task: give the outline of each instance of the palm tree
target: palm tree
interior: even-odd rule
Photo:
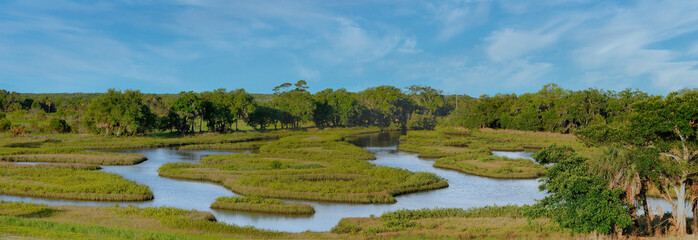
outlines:
[[[597,172],[603,177],[608,180],[608,185],[609,189],[621,189],[625,192],[623,200],[629,208],[629,214],[635,221],[637,227],[639,223],[639,218],[637,215],[637,203],[641,204],[646,218],[648,234],[652,234],[652,228],[651,224],[653,216],[648,205],[646,196],[647,188],[651,182],[645,177],[635,154],[629,151],[614,147],[611,147],[604,150],[602,157],[591,160],[590,164],[591,170]]]

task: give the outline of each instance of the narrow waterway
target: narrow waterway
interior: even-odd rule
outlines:
[[[185,151],[169,149],[150,149],[127,151],[145,155],[149,160],[133,166],[104,166],[102,171],[120,174],[125,178],[149,186],[155,197],[152,201],[133,203],[118,203],[122,205],[130,204],[141,207],[153,206],[157,207],[164,206],[212,212],[219,221],[242,226],[249,225],[260,228],[291,232],[312,231],[328,231],[344,217],[367,217],[373,215],[378,216],[384,212],[398,209],[445,208],[455,207],[459,208],[480,207],[489,205],[524,204],[531,204],[546,195],[538,191],[538,181],[533,179],[527,180],[502,180],[468,175],[449,170],[434,168],[432,160],[421,159],[414,154],[397,151],[399,135],[396,131],[378,134],[367,135],[351,141],[374,154],[377,159],[370,162],[377,165],[401,168],[413,171],[423,171],[435,173],[449,182],[449,188],[398,196],[396,204],[342,204],[307,202],[315,207],[316,213],[309,217],[296,217],[230,212],[210,209],[210,205],[217,197],[237,195],[223,187],[209,183],[175,180],[158,176],[157,169],[163,164],[171,162],[183,162],[198,163],[203,156],[215,154],[251,154],[239,153],[204,151]],[[10,196],[0,196],[1,200],[33,202],[56,205],[107,206],[117,204],[112,202],[98,202],[55,200]],[[513,158],[522,158],[531,159],[530,153],[495,152],[494,155],[503,155]]]

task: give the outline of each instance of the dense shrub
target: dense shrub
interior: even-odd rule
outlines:
[[[5,132],[10,130],[12,125],[11,121],[10,121],[7,119],[1,119],[0,122],[0,131]]]
[[[52,131],[60,133],[66,133],[71,132],[71,128],[67,123],[65,120],[56,118],[52,118],[49,123],[49,127]]]
[[[436,127],[437,123],[436,117],[431,115],[419,114],[416,113],[411,115],[407,123],[407,128],[411,129],[420,130],[432,130]]]

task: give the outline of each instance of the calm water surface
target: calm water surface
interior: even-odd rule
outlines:
[[[502,180],[466,175],[454,171],[432,168],[433,161],[419,158],[414,154],[397,151],[399,133],[390,132],[364,136],[352,141],[375,155],[377,159],[370,162],[377,165],[401,168],[413,171],[424,171],[434,173],[449,181],[449,188],[398,196],[396,204],[342,204],[307,202],[315,207],[316,213],[309,217],[290,217],[220,211],[209,209],[216,197],[237,195],[221,186],[208,183],[169,179],[158,176],[157,169],[163,164],[173,162],[184,162],[197,163],[205,156],[215,154],[252,154],[208,151],[185,151],[169,149],[151,149],[128,151],[145,155],[149,160],[133,166],[104,166],[102,171],[119,174],[125,178],[149,186],[155,197],[152,201],[133,203],[118,203],[122,205],[132,204],[139,207],[164,206],[212,212],[219,221],[242,226],[249,225],[260,228],[291,232],[310,231],[328,231],[344,217],[367,217],[371,215],[379,216],[382,212],[406,208],[409,209],[457,207],[462,208],[512,204],[518,205],[535,203],[535,199],[542,199],[546,195],[538,191],[538,180]],[[117,204],[112,202],[99,202],[52,200],[36,198],[8,196],[0,196],[1,200],[33,202],[54,205],[107,206]],[[521,152],[494,152],[492,155],[531,159],[531,153]]]

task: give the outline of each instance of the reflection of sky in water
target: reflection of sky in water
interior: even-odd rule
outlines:
[[[536,153],[531,152],[519,151],[491,151],[492,155],[498,157],[504,157],[512,159],[527,159],[533,161],[534,161],[533,156]]]
[[[156,171],[162,164],[172,162],[183,162],[198,163],[203,156],[215,154],[229,154],[224,152],[206,151],[184,151],[169,149],[151,149],[127,151],[142,154],[148,157],[148,161],[132,166],[104,166],[102,171],[119,174],[130,180],[149,186],[155,197],[153,201],[132,203],[118,203],[122,205],[132,204],[140,207],[157,206],[164,206],[212,212],[219,221],[242,226],[249,225],[261,228],[295,232],[308,230],[317,231],[328,231],[344,217],[367,217],[371,215],[379,216],[382,212],[406,208],[411,209],[446,207],[470,208],[489,205],[524,204],[534,204],[536,199],[544,198],[544,194],[538,191],[538,180],[502,180],[473,176],[459,173],[455,171],[432,168],[433,161],[420,159],[416,155],[397,151],[397,132],[362,137],[351,141],[375,154],[377,160],[369,161],[377,165],[401,168],[413,171],[425,171],[434,173],[448,180],[449,188],[398,196],[396,204],[342,204],[307,202],[315,207],[316,213],[309,217],[294,217],[220,211],[209,209],[216,197],[237,195],[221,186],[203,182],[183,181],[160,177]],[[2,200],[34,202],[56,205],[110,206],[116,203],[54,200],[24,197],[0,196]],[[523,152],[495,152],[510,158],[523,158],[530,159],[531,154]],[[670,208],[662,206],[665,210]]]

